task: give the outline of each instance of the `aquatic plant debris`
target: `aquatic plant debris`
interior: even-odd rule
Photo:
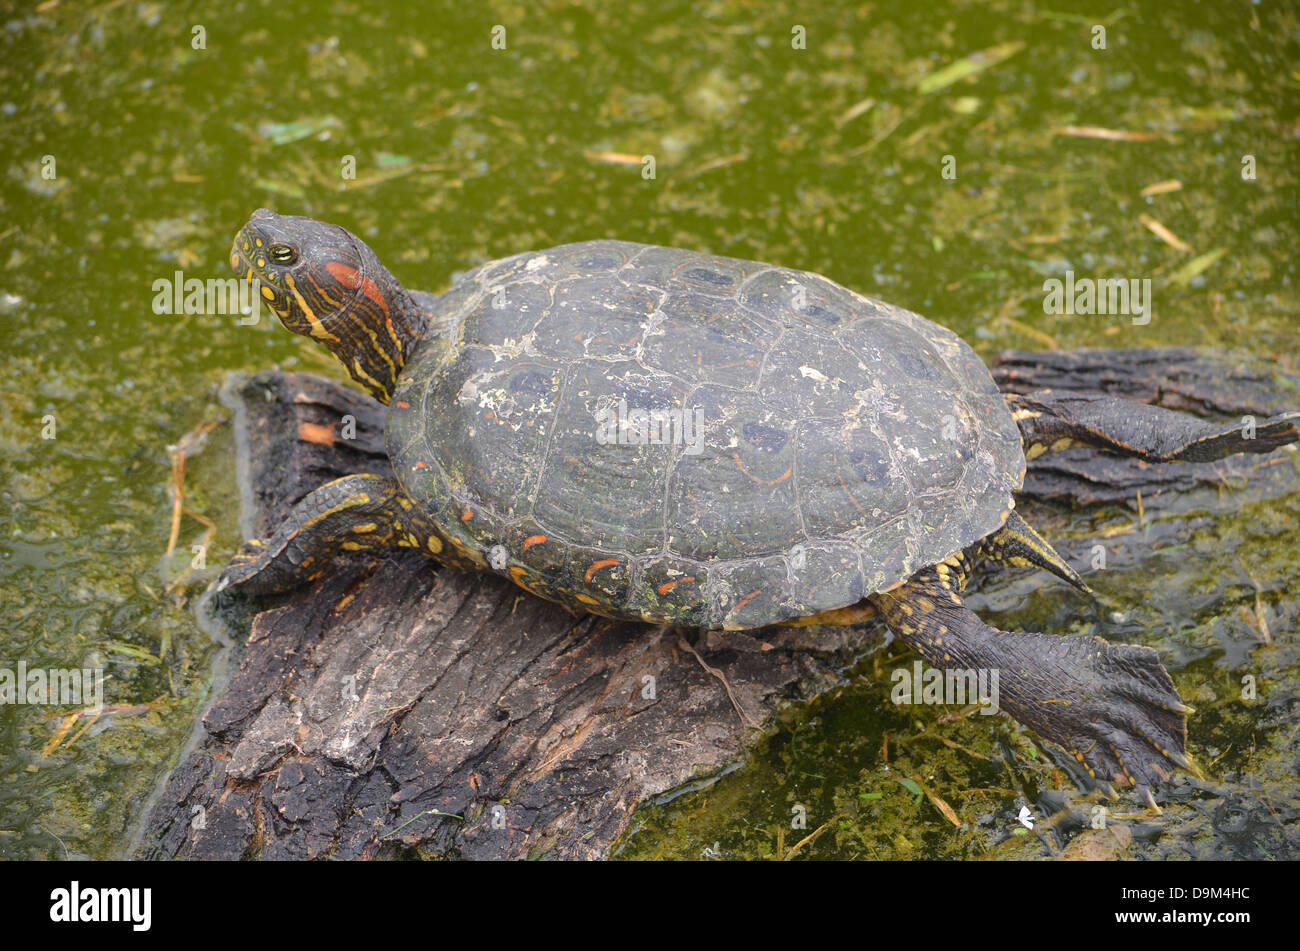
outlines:
[[[1158,140],[1177,141],[1177,137],[1164,133],[1138,132],[1087,126],[1065,126],[1053,127],[1050,131],[1055,135],[1091,138],[1112,141],[1143,142]]]
[[[1163,224],[1149,215],[1143,213],[1138,216],[1139,222],[1163,241],[1178,250],[1187,253],[1193,252],[1194,248],[1178,237]]]
[[[923,94],[928,94],[944,88],[959,80],[973,76],[1002,62],[1024,49],[1026,44],[1022,41],[1011,41],[971,54],[966,57],[921,78],[917,84],[917,91]]]
[[[1169,283],[1181,287],[1187,286],[1192,280],[1210,267],[1227,254],[1229,250],[1227,247],[1219,247],[1194,258],[1170,276]]]
[[[336,116],[325,116],[287,122],[278,122],[267,120],[257,123],[256,134],[276,146],[286,145],[316,136],[325,136],[329,131],[343,127],[341,122]]]

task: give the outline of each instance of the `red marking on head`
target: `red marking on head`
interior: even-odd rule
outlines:
[[[326,263],[326,270],[337,280],[349,288],[356,289],[360,284],[362,279],[360,274],[355,268],[332,261]]]
[[[338,262],[330,261],[325,266],[327,271],[337,280],[345,286],[352,289],[360,288],[362,292],[382,309],[387,319],[389,306],[375,283],[370,279],[362,276],[356,269]]]

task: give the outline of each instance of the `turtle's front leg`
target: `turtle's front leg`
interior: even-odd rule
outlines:
[[[443,551],[442,539],[414,508],[396,480],[374,475],[360,474],[340,478],[323,485],[301,500],[268,540],[250,539],[217,579],[217,590],[234,585],[251,594],[261,594],[286,591],[318,576],[326,570],[330,561],[340,552],[392,547],[412,547],[434,556]]]
[[[1000,631],[988,625],[962,603],[958,592],[969,568],[969,559],[956,557],[921,572],[899,588],[872,596],[889,628],[937,669],[985,673],[987,683],[995,670],[997,706],[1018,721],[1069,751],[1098,779],[1119,784],[1148,786],[1167,779],[1177,767],[1194,769],[1185,749],[1187,711],[1154,649],[1110,643],[1100,638]]]
[[[1191,415],[1140,402],[1107,396],[1057,395],[1048,389],[1024,395],[1008,394],[1006,399],[1021,432],[1027,459],[1032,459],[1045,452],[1084,444],[1156,462],[1200,462],[1216,460],[1238,453],[1263,453],[1300,440],[1300,413],[1285,413],[1256,422],[1248,419],[1232,425],[1208,422]]]

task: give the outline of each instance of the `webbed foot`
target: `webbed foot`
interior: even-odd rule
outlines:
[[[1064,747],[1099,781],[1128,785],[1150,785],[1168,779],[1177,768],[1195,770],[1186,752],[1186,707],[1154,649],[1110,643],[1099,637],[999,631],[987,624],[965,606],[949,580],[950,573],[927,568],[897,589],[872,596],[889,627],[935,668],[983,674],[996,706],[1044,738]]]
[[[1177,768],[1193,769],[1186,752],[1186,715],[1191,709],[1183,704],[1156,652],[1150,648],[1106,642],[1103,638],[994,631],[991,662],[1002,664],[1001,706],[1009,715],[1070,752],[1094,778],[1120,785],[1150,785],[1167,780]]]
[[[339,552],[391,547],[418,547],[430,545],[427,530],[405,511],[409,504],[395,480],[374,475],[360,474],[336,479],[316,489],[300,501],[268,539],[249,539],[216,579],[215,591],[235,586],[250,594],[282,593],[319,576]]]

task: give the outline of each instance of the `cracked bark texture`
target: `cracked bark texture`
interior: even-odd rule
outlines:
[[[840,682],[839,670],[883,640],[879,624],[734,632],[665,629],[571,614],[496,577],[439,568],[412,551],[345,558],[317,582],[279,598],[254,616],[239,665],[204,716],[199,747],[174,770],[148,818],[139,856],[150,858],[231,859],[368,858],[412,854],[480,859],[608,857],[638,804],[736,761],[779,705],[818,694]],[[354,472],[391,473],[382,445],[383,406],[346,388],[310,375],[267,372],[230,383],[246,506],[245,530],[264,535],[296,501],[326,480]],[[1262,362],[1167,349],[1000,354],[993,375],[1006,391],[1105,392],[1222,418],[1280,412],[1293,402],[1297,377]],[[1079,448],[1032,461],[1021,499],[1099,503],[1145,499],[1240,477],[1284,479],[1270,457],[1236,458],[1209,464],[1157,465]],[[248,604],[227,591],[212,599],[211,610],[237,616]],[[727,677],[742,715],[720,681],[703,663]],[[343,438],[347,416],[356,421],[354,438]]]

